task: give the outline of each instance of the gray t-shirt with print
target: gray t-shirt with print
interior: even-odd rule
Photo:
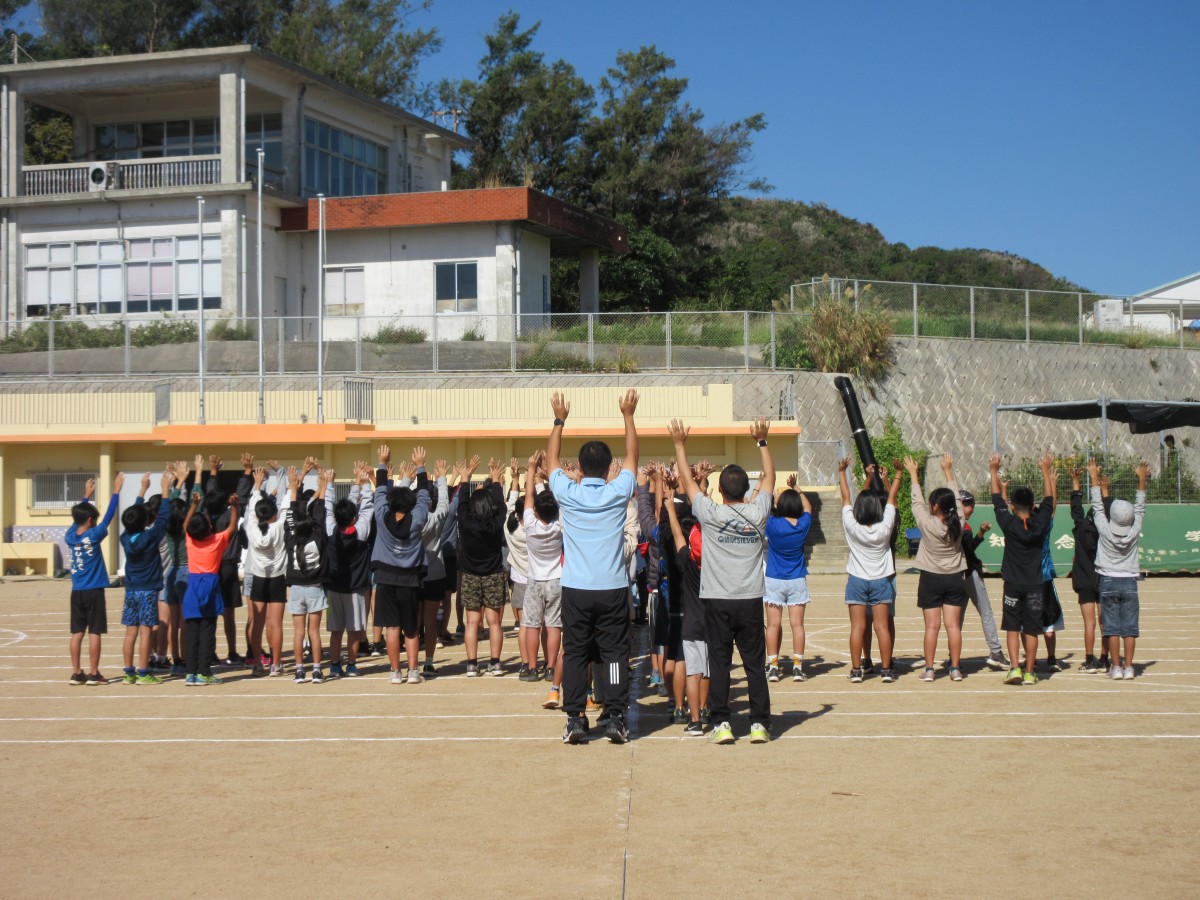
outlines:
[[[760,599],[765,593],[763,561],[765,523],[771,507],[770,493],[762,492],[751,502],[725,505],[698,494],[692,504],[692,510],[701,527],[702,547],[700,597],[707,599]]]

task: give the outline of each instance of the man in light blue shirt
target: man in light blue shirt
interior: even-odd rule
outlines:
[[[633,419],[639,397],[632,388],[618,401],[625,427],[625,454],[622,468],[611,482],[606,480],[613,456],[609,447],[602,441],[588,441],[579,450],[579,464],[583,477],[577,482],[561,469],[560,456],[563,429],[571,405],[556,391],[551,401],[555,417],[547,448],[547,465],[550,470],[550,487],[559,503],[563,528],[564,554],[562,579],[563,633],[563,707],[568,716],[563,742],[577,745],[585,740],[588,730],[585,709],[589,663],[593,647],[599,660],[596,673],[602,686],[608,722],[605,735],[614,744],[628,741],[625,717],[630,693],[627,675],[629,626],[628,600],[629,578],[623,554],[624,530],[628,506],[634,492],[639,453],[638,437]]]

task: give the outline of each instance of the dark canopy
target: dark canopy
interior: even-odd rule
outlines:
[[[998,410],[1022,411],[1034,415],[1064,420],[1099,419],[1105,417],[1109,420],[1128,424],[1132,434],[1151,433],[1183,427],[1200,427],[1200,402],[1192,400],[1180,401],[1138,401],[1106,400],[1039,403],[997,406]]]

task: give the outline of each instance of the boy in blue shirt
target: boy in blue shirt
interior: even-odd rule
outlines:
[[[151,481],[150,473],[144,473],[139,494],[133,506],[125,510],[121,517],[124,530],[120,537],[120,543],[125,553],[125,597],[121,622],[126,628],[123,650],[124,671],[123,684],[158,684],[162,681],[149,671],[151,631],[158,623],[158,596],[164,585],[162,559],[159,548],[170,516],[170,503],[159,502],[157,516],[150,522],[144,500]],[[162,476],[161,496],[168,495],[174,475],[168,471]],[[141,638],[140,665],[136,670],[133,665],[134,648]]]
[[[108,683],[98,670],[101,648],[101,635],[107,632],[107,618],[104,591],[110,584],[102,550],[102,543],[108,534],[108,527],[117,510],[120,491],[124,482],[124,473],[118,473],[114,480],[109,504],[102,521],[98,525],[99,511],[91,502],[96,490],[96,479],[89,479],[86,485],[84,499],[72,508],[73,525],[66,530],[64,539],[70,554],[69,562],[72,580],[70,603],[71,657],[73,672],[68,683],[72,685],[99,685]],[[85,631],[89,634],[89,674],[85,675],[81,667],[82,642]]]

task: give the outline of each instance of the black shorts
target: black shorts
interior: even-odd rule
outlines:
[[[445,578],[427,579],[423,582],[422,593],[423,600],[429,602],[441,602],[444,598],[447,582]]]
[[[1037,635],[1043,633],[1043,607],[1045,592],[1043,584],[1021,585],[1008,582],[1004,582],[1002,629],[1006,631],[1023,631],[1028,634]]]
[[[923,609],[933,609],[945,606],[965,607],[968,601],[964,573],[942,574],[922,571],[919,576],[918,589],[918,608]]]
[[[225,610],[243,606],[240,582],[238,574],[238,564],[236,560],[222,560],[219,572],[219,585]]]
[[[653,629],[652,642],[655,647],[664,647],[669,643],[671,618],[669,612],[669,603],[667,593],[662,590],[665,585],[660,585],[653,607],[650,612]],[[668,591],[674,586],[668,582],[665,586]]]
[[[70,634],[87,632],[94,634],[107,634],[107,621],[105,592],[103,588],[82,590],[72,590],[70,597]]]
[[[287,595],[286,576],[282,575],[267,577],[254,575],[252,579],[251,586],[251,599],[256,602],[265,603],[286,603]]]
[[[377,584],[375,589],[374,626],[382,628],[401,628],[406,637],[413,637],[418,633],[423,589],[419,586],[402,586],[383,584]]]
[[[446,582],[452,591],[457,590],[458,576],[458,567],[456,550],[452,547],[448,545],[442,548],[442,555],[446,573]]]
[[[678,614],[669,616],[668,635],[665,654],[666,659],[678,662],[684,660],[683,635],[683,616]]]
[[[1042,630],[1055,625],[1062,616],[1063,612],[1053,581],[1046,581],[1044,585],[1042,619]]]
[[[1077,600],[1079,604],[1092,603],[1099,603],[1099,593],[1098,589],[1080,589],[1076,588],[1077,596]]]

